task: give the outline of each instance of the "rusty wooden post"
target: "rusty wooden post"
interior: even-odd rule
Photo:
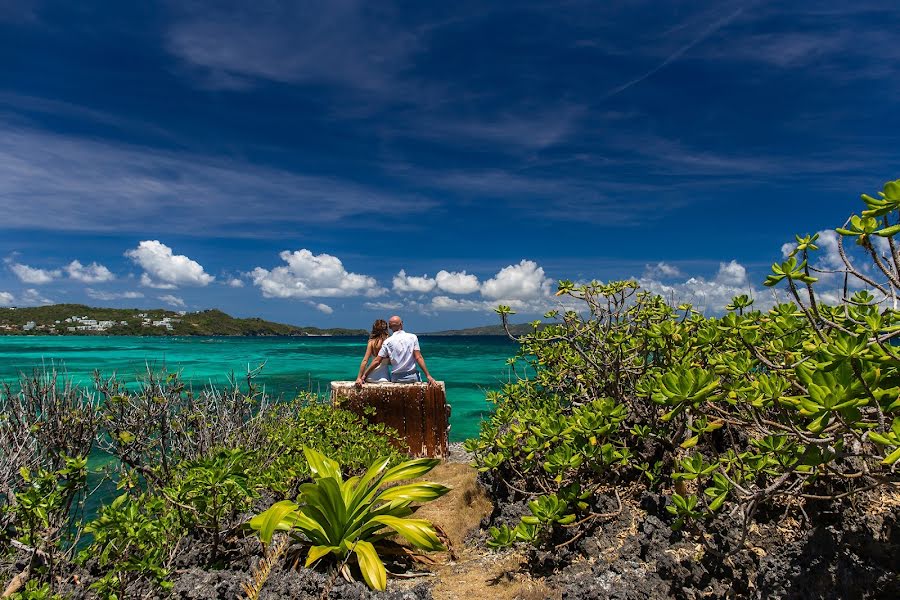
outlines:
[[[446,402],[445,386],[442,381],[431,387],[424,383],[403,384],[397,383],[368,383],[357,389],[353,381],[336,381],[331,383],[331,399],[334,406],[349,410],[366,418],[372,423],[382,423],[397,430],[406,445],[406,449],[411,456],[420,457],[425,456],[442,458],[448,456],[448,443],[450,406]],[[366,407],[374,408],[374,414],[366,414]]]

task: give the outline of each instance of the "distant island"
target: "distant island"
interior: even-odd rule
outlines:
[[[216,309],[193,312],[158,309],[131,309],[99,308],[78,304],[58,304],[38,307],[0,308],[0,335],[85,335],[186,336],[317,336],[366,335],[366,330],[359,329],[302,327],[272,322],[257,318],[236,318]]]
[[[502,325],[493,325],[454,330],[447,330],[427,333],[422,335],[441,336],[484,336],[507,335]],[[527,334],[533,331],[531,323],[524,323],[520,324],[510,324],[510,333],[516,336]],[[545,326],[542,323],[541,327]]]

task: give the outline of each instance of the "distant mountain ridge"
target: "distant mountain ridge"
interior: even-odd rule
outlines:
[[[303,327],[267,321],[259,318],[236,318],[216,309],[195,312],[177,311],[162,309],[128,309],[91,307],[79,304],[59,304],[50,306],[15,308],[0,308],[0,335],[44,334],[62,335],[217,336],[280,336],[365,335],[367,331],[360,329]]]
[[[498,335],[503,336],[507,335],[502,325],[491,325],[478,327],[453,330],[447,330],[427,333],[421,335],[446,336],[493,336]],[[521,324],[511,324],[509,328],[511,334],[518,336],[533,332],[531,323],[523,323]]]

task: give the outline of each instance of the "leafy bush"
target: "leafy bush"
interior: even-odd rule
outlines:
[[[371,424],[352,412],[333,408],[311,395],[302,394],[286,409],[287,414],[270,419],[264,424],[265,460],[260,461],[258,478],[268,489],[278,492],[283,497],[295,497],[300,483],[309,479],[311,474],[304,452],[304,447],[309,447],[331,457],[351,473],[362,472],[379,457],[388,457],[392,465],[402,457],[396,446],[397,432],[381,424]]]
[[[637,478],[668,493],[675,527],[688,526],[714,554],[739,549],[758,507],[789,497],[828,502],[882,487],[897,489],[900,441],[900,354],[893,342],[900,334],[900,313],[895,309],[900,288],[900,251],[893,239],[900,231],[900,181],[887,183],[879,199],[862,196],[868,208],[837,230],[843,288],[836,306],[828,306],[817,293],[819,278],[836,276],[813,265],[818,235],[799,237],[787,260],[774,266],[766,286],[785,285],[790,298],[766,311],[751,310],[754,302],[748,295],[735,298],[722,318],[704,317],[687,304],[675,308],[631,282],[574,284],[560,281],[558,295],[570,298],[573,310],[547,313],[556,323],[522,337],[518,360],[529,362],[536,375],[512,383],[492,398],[498,406],[478,438],[467,443],[480,469],[493,475],[496,494],[535,498],[521,527],[492,529],[491,545],[501,546],[520,541],[564,543],[596,524],[595,493]],[[737,514],[744,533],[719,547],[704,533],[714,522]],[[844,238],[854,239],[859,250],[855,255],[844,247]],[[504,325],[511,310],[499,307]]]
[[[238,449],[219,451],[210,457],[186,462],[179,466],[177,476],[164,495],[171,498],[181,518],[181,523],[208,535],[211,539],[209,562],[213,563],[217,560],[223,531],[238,513],[249,509],[253,498],[257,497],[256,488],[259,484],[251,484],[250,472],[257,453]]]
[[[27,544],[46,551],[58,538],[59,531],[63,526],[62,522],[68,515],[76,495],[83,489],[87,473],[87,459],[63,457],[64,466],[56,471],[50,471],[40,468],[34,473],[24,466],[19,472],[24,485],[15,493],[15,506],[13,510],[18,526],[19,538]]]
[[[395,464],[400,456],[393,446],[395,433],[346,411],[335,410],[308,393],[288,402],[275,402],[257,389],[250,371],[244,384],[233,378],[225,388],[190,389],[176,373],[149,373],[135,386],[126,386],[115,378],[95,377],[95,391],[58,382],[55,372],[22,379],[16,392],[8,385],[0,393],[0,535],[18,554],[27,553],[27,565],[15,580],[20,588],[29,581],[53,586],[84,532],[88,546],[79,556],[101,572],[94,589],[102,598],[126,597],[139,581],[167,588],[170,563],[185,539],[205,553],[207,565],[224,566],[233,556],[246,514],[262,493],[279,498],[295,495],[301,484],[312,476],[302,451],[305,445],[338,457],[352,473],[362,472],[380,455]],[[81,514],[88,493],[109,490],[101,473],[91,473],[93,490],[88,490],[86,456],[95,446],[114,457],[105,476],[115,480],[123,493],[88,523]]]
[[[178,373],[154,372],[149,370],[133,392],[116,378],[104,379],[95,376],[95,383],[102,399],[101,410],[106,435],[99,439],[101,448],[118,459],[122,465],[135,470],[154,484],[164,485],[171,480],[173,468],[181,462],[206,458],[225,448],[240,448],[250,449],[264,447],[263,425],[269,418],[277,418],[288,406],[275,402],[258,390],[253,381],[255,372],[248,373],[245,386],[232,376],[229,386],[221,388],[207,387],[195,392],[184,383]]]
[[[134,497],[126,493],[119,496],[109,505],[102,508],[99,517],[86,526],[85,531],[94,537],[90,545],[80,553],[80,561],[96,558],[99,566],[106,569],[105,574],[90,586],[101,598],[112,600],[128,598],[130,585],[140,580],[147,580],[157,583],[163,591],[171,589],[168,566],[177,541],[177,526],[171,518],[170,508],[163,499],[144,494]]]
[[[250,521],[251,527],[259,532],[260,539],[268,544],[276,530],[299,530],[311,544],[306,561],[306,567],[331,553],[343,562],[342,568],[346,574],[346,561],[351,553],[355,555],[364,579],[372,589],[384,590],[386,585],[386,569],[373,544],[396,533],[421,550],[443,550],[434,529],[428,521],[406,518],[415,511],[409,506],[414,502],[428,502],[445,494],[449,489],[439,484],[427,482],[406,484],[380,489],[384,485],[424,475],[441,461],[434,459],[419,459],[407,461],[388,469],[389,459],[375,461],[364,474],[344,480],[339,463],[310,448],[303,448],[314,480],[300,487],[299,503],[280,501]]]
[[[52,578],[54,566],[71,558],[82,531],[81,515],[87,494],[87,457],[93,449],[100,421],[95,400],[90,394],[66,381],[54,370],[20,376],[17,389],[7,384],[0,386],[0,541],[4,547],[13,547],[24,559],[24,569],[12,578],[8,592],[13,593],[27,585],[32,574],[39,574],[46,579]],[[27,597],[40,597],[44,588],[35,581],[22,592]]]
[[[22,591],[13,593],[9,596],[10,600],[64,600],[63,596],[54,593],[48,583],[41,584],[34,580],[30,580],[24,586]]]

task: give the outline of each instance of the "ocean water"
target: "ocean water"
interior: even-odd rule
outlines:
[[[169,371],[178,371],[196,387],[225,383],[230,372],[239,377],[250,369],[264,365],[256,381],[271,395],[291,397],[301,390],[314,390],[328,395],[331,380],[355,380],[365,348],[366,339],[359,337],[198,337],[0,336],[0,381],[14,381],[21,372],[30,373],[33,369],[53,365],[77,383],[89,383],[95,369],[107,376],[114,374],[125,381],[134,380],[150,365],[154,370],[164,367]],[[485,391],[498,388],[512,376],[506,362],[519,348],[506,337],[484,336],[437,337],[420,336],[420,344],[430,372],[437,379],[445,382],[448,402],[452,405],[450,441],[460,441],[477,434],[480,420],[491,410],[485,399]]]

